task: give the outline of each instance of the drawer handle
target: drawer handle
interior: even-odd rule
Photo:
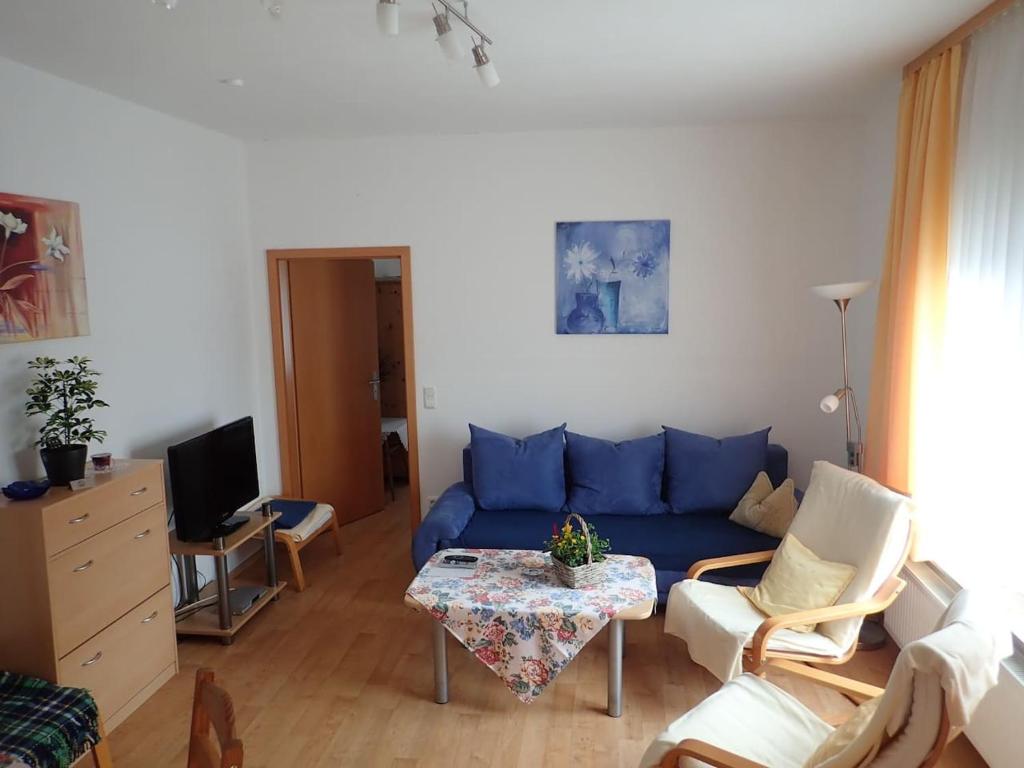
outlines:
[[[143,624],[147,624],[153,622],[157,618],[159,611],[155,610],[147,617],[140,622]]]
[[[131,497],[139,496],[147,492],[148,488],[144,486],[140,488],[131,492],[130,495]]]
[[[101,659],[103,655],[102,651],[98,651],[93,657],[81,663],[81,667],[87,667],[92,665],[96,663]]]
[[[90,559],[90,560],[72,569],[73,573],[79,573],[84,571],[92,567],[94,563],[94,561]]]
[[[81,523],[85,521],[89,518],[89,513],[85,513],[78,517],[68,520],[68,524],[72,525]]]
[[[136,540],[140,540],[146,537],[151,533],[151,529],[147,529],[137,534],[133,538]]]

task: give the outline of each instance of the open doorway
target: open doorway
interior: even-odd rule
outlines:
[[[420,519],[412,318],[410,255],[408,247],[282,250],[267,251],[283,494],[333,503],[343,524],[382,509],[397,483],[408,482],[410,524],[414,530]]]
[[[407,418],[403,296],[400,259],[376,259],[373,264],[376,285],[377,340],[379,369],[382,447],[384,472],[391,501],[396,499],[396,486],[409,481],[408,454],[408,422]]]

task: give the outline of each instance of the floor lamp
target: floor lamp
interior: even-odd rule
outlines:
[[[832,394],[825,396],[820,402],[820,409],[826,413],[834,413],[842,402],[845,407],[845,419],[847,466],[853,471],[860,472],[863,468],[863,456],[862,427],[855,394],[849,382],[847,327],[847,313],[849,304],[852,299],[862,294],[872,285],[872,281],[860,281],[816,286],[811,289],[817,295],[833,301],[840,312],[842,328],[842,350],[843,386]],[[855,441],[851,430],[855,423],[857,432]]]
[[[847,327],[847,312],[850,301],[865,292],[872,285],[872,281],[853,282],[815,286],[811,289],[816,295],[833,301],[840,312],[842,328],[842,350],[843,386],[832,394],[826,395],[820,402],[820,408],[826,414],[834,413],[842,402],[845,407],[846,452],[848,469],[860,473],[863,468],[863,435],[859,411],[854,391],[849,382]],[[885,645],[887,635],[878,621],[865,621],[862,625],[858,646],[862,650],[875,650]],[[851,430],[855,423],[856,429],[856,440]]]

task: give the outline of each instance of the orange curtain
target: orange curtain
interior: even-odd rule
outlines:
[[[944,318],[948,232],[962,60],[962,48],[958,44],[904,78],[900,100],[896,172],[887,244],[887,254],[880,286],[865,458],[865,473],[894,488],[914,493],[914,445],[922,439],[917,426],[921,415],[929,410],[929,381],[937,361]]]

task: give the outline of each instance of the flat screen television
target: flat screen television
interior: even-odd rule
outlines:
[[[246,417],[168,448],[168,463],[177,537],[183,541],[209,541],[228,532],[223,525],[237,510],[260,495],[252,417]]]

